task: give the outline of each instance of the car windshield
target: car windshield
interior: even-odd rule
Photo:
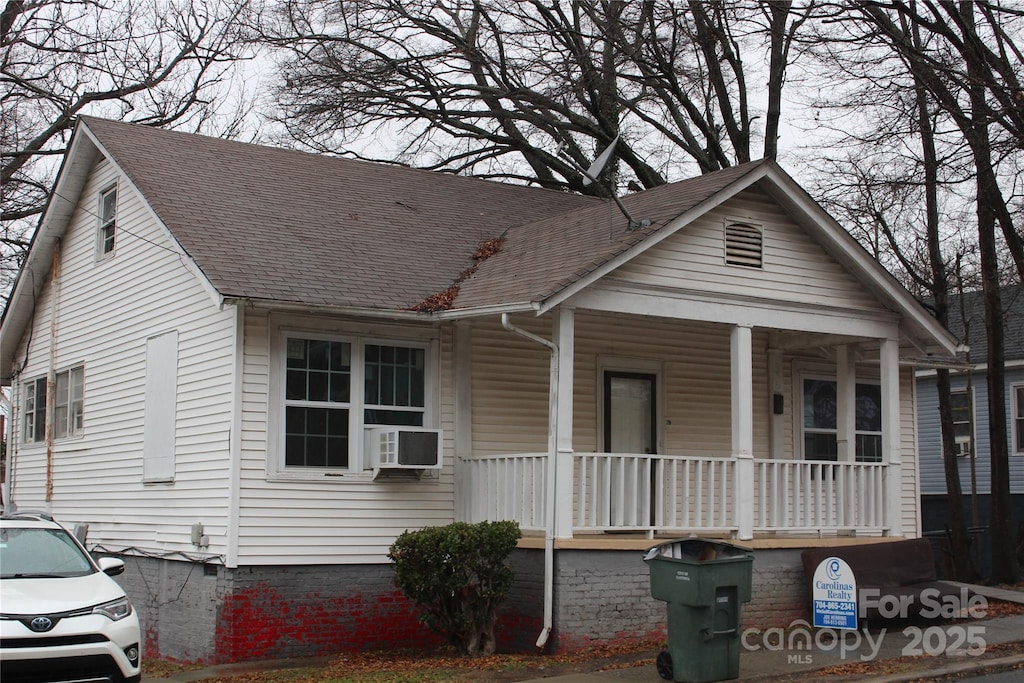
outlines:
[[[95,568],[84,553],[67,532],[57,529],[29,528],[9,528],[0,528],[0,578],[64,578],[88,575],[94,572]]]

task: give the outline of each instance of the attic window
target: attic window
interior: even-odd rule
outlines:
[[[762,227],[753,224],[737,221],[727,221],[725,227],[725,259],[727,264],[762,269],[763,245]]]
[[[100,210],[97,243],[98,256],[102,258],[109,255],[113,252],[115,243],[115,230],[117,197],[116,186],[103,191],[100,196]]]

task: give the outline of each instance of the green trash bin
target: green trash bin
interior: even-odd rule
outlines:
[[[650,570],[651,593],[654,598],[668,603],[668,650],[659,654],[657,661],[658,674],[663,678],[683,683],[704,683],[739,678],[741,604],[750,601],[753,555],[743,548],[718,540],[694,538],[685,538],[661,543],[649,549],[643,557]]]

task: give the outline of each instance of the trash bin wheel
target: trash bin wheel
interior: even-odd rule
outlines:
[[[656,659],[656,668],[659,675],[662,679],[669,680],[673,680],[674,676],[672,658],[670,652],[666,650],[662,650],[658,655]]]

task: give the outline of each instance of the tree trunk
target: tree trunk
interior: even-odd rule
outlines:
[[[976,200],[980,258],[985,309],[988,361],[987,385],[990,452],[992,563],[992,579],[994,583],[1015,583],[1018,577],[1015,528],[1013,524],[1009,480],[1008,441],[1005,395],[1005,371],[1003,314],[1000,293],[999,263],[996,238],[998,187],[992,164],[988,122],[989,111],[979,71],[983,66],[976,49],[965,49],[968,73],[974,84],[970,89],[971,124],[965,132],[976,166]],[[962,2],[960,6],[964,22],[973,28],[974,19],[972,3]]]

